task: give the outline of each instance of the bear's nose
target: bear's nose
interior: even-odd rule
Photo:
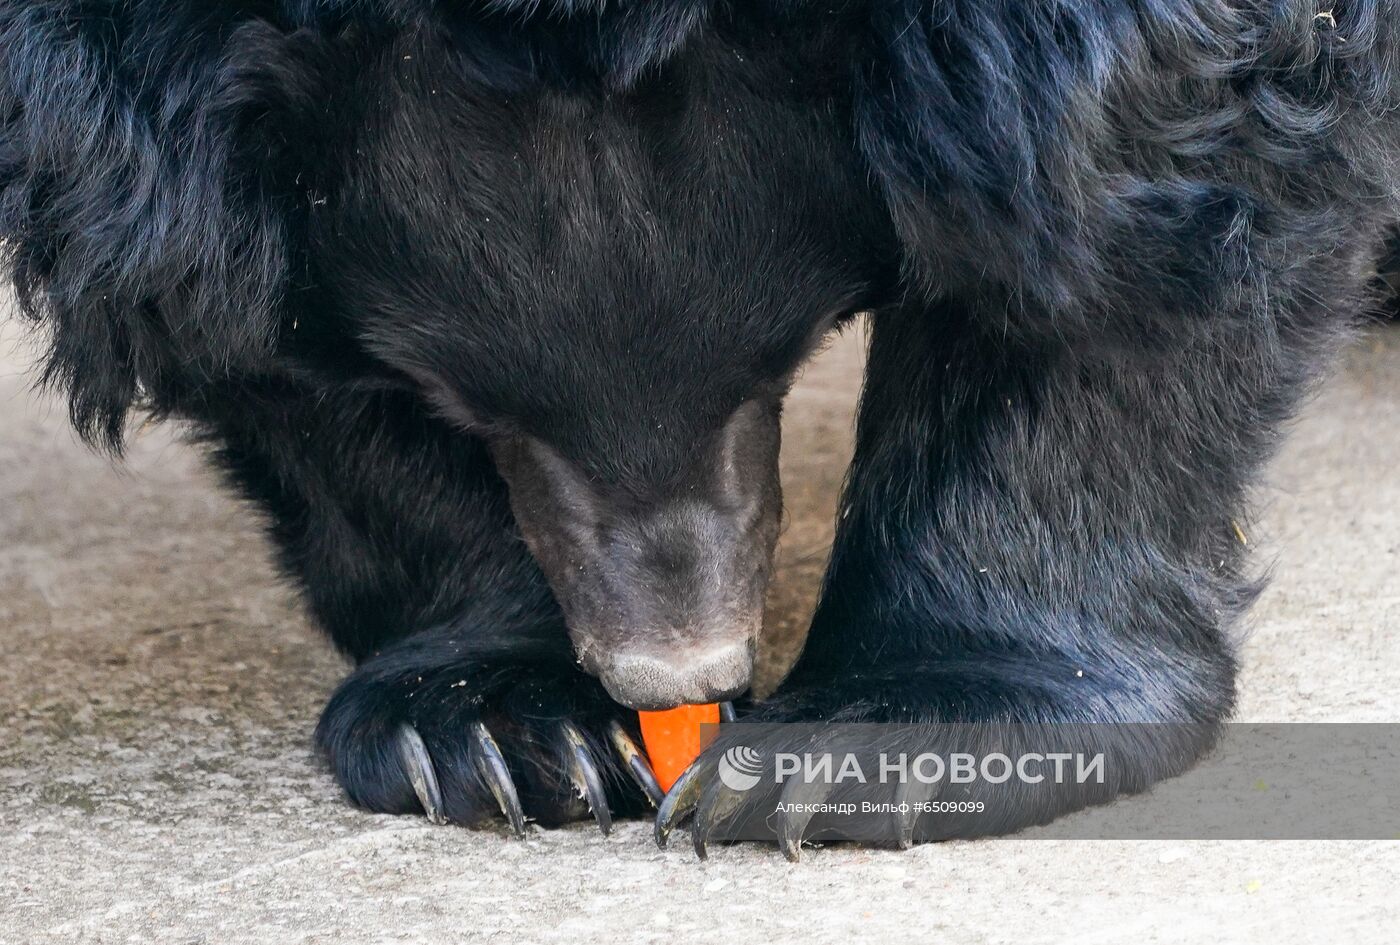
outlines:
[[[597,657],[592,668],[612,698],[633,709],[647,711],[667,709],[685,704],[712,703],[733,698],[743,693],[749,686],[753,670],[753,643],[744,639],[710,644],[696,644],[667,651],[635,649],[624,649]]]

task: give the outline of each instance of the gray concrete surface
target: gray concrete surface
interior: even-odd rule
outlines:
[[[1368,942],[1395,941],[1400,911],[1400,842],[1122,842],[1016,838],[925,847],[905,853],[834,849],[812,851],[795,867],[761,846],[719,850],[702,866],[687,847],[657,851],[645,823],[627,823],[605,841],[590,827],[535,833],[523,843],[496,832],[431,827],[418,818],[365,815],[347,808],[309,751],[309,732],[321,702],[343,670],[274,573],[252,514],[225,495],[171,428],[142,433],[120,468],[78,446],[54,400],[34,394],[22,373],[31,356],[15,323],[0,324],[0,943],[66,943],[653,942]],[[1240,716],[1252,720],[1400,721],[1400,329],[1372,331],[1348,355],[1337,377],[1307,408],[1260,497],[1261,523],[1249,537],[1274,564],[1275,579],[1250,621]],[[845,455],[861,354],[859,337],[846,337],[810,368],[788,411],[784,468],[791,516],[775,598],[770,663],[782,663],[814,595]],[[1186,778],[1117,807],[1146,818]]]

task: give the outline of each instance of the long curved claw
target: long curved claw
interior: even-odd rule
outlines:
[[[649,763],[641,749],[618,721],[614,719],[609,723],[608,732],[611,743],[631,775],[643,792],[654,809],[660,806],[665,793],[661,788]]]
[[[723,701],[719,705],[720,722],[727,723],[736,721],[737,715],[733,702],[729,701]]]
[[[664,849],[674,828],[694,810],[699,800],[704,783],[704,778],[701,772],[709,767],[697,761],[690,766],[673,785],[665,797],[657,813],[654,829],[654,835],[657,845]]]
[[[513,834],[518,838],[524,838],[526,833],[524,813],[514,784],[499,746],[484,724],[478,720],[470,725],[469,734],[472,747],[472,757],[478,773],[495,799],[501,811],[508,820]]]
[[[568,774],[574,788],[586,802],[602,833],[606,836],[611,832],[612,825],[611,816],[601,778],[593,762],[587,744],[578,728],[570,721],[559,722],[559,729],[566,748],[566,762]]]
[[[782,802],[781,809],[777,816],[777,838],[779,847],[786,859],[794,863],[800,861],[800,852],[804,834],[813,816],[813,811],[834,789],[835,785],[820,783],[807,784],[794,780],[784,787],[781,797]]]
[[[705,789],[697,805],[691,829],[692,842],[696,853],[701,860],[707,859],[707,843],[715,826],[729,817],[743,806],[744,795],[727,787],[722,781],[715,780]]]
[[[395,739],[401,763],[428,821],[436,825],[447,824],[447,819],[443,811],[442,795],[434,766],[423,739],[412,725],[404,723],[397,730]]]

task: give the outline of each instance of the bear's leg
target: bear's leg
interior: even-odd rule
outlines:
[[[931,308],[890,309],[876,314],[856,447],[826,585],[804,654],[774,698],[749,716],[757,721],[913,722],[937,749],[938,727],[953,723],[1012,723],[1051,728],[1080,723],[1183,723],[1126,730],[1107,785],[992,789],[986,818],[892,825],[887,836],[851,839],[898,841],[1014,831],[1180,772],[1211,745],[1234,700],[1235,660],[1229,631],[1256,591],[1243,569],[1245,491],[1303,387],[1324,360],[1339,318],[1322,310],[1257,313],[1186,325],[1173,350],[1089,350],[1054,341],[1018,347],[970,309],[947,303]],[[718,822],[748,816],[796,856],[809,815],[773,815],[772,797],[738,798],[715,778],[718,748],[712,748],[672,791],[658,818],[658,839],[694,810],[697,848]],[[762,750],[803,751],[777,731]]]
[[[483,443],[429,416],[411,396],[396,392],[264,390],[245,385],[219,402],[228,404],[208,423],[220,459],[244,492],[267,510],[285,568],[300,582],[314,616],[358,666],[331,696],[315,736],[349,798],[364,808],[393,813],[423,810],[431,820],[475,825],[503,811],[518,834],[526,816],[550,824],[593,814],[606,830],[610,814],[640,809],[644,791],[660,794],[633,744],[634,713],[623,712],[594,680],[576,667],[559,609],[514,525],[503,484]]]

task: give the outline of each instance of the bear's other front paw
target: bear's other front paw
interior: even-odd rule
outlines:
[[[469,662],[416,668],[402,660],[373,660],[366,663],[343,682],[326,706],[316,731],[316,741],[352,802],[371,811],[390,813],[422,812],[431,822],[480,826],[503,814],[515,835],[523,835],[527,819],[551,826],[592,816],[605,834],[610,831],[613,814],[632,814],[660,803],[662,793],[637,741],[635,715],[612,701],[597,682],[570,667],[506,662]]]
[[[703,858],[709,843],[749,840],[775,843],[790,860],[798,859],[803,842],[849,841],[866,845],[906,848],[916,843],[1010,833],[1128,794],[1185,770],[1213,744],[1219,730],[1219,720],[1171,719],[1152,714],[1153,705],[1120,685],[1108,700],[1093,688],[1098,674],[1061,669],[1059,675],[1077,684],[1063,700],[1046,686],[1025,686],[1025,667],[1010,661],[950,661],[818,679],[809,673],[735,725],[725,727],[669,791],[655,817],[656,840],[663,847],[674,829],[690,818],[694,850]]]

